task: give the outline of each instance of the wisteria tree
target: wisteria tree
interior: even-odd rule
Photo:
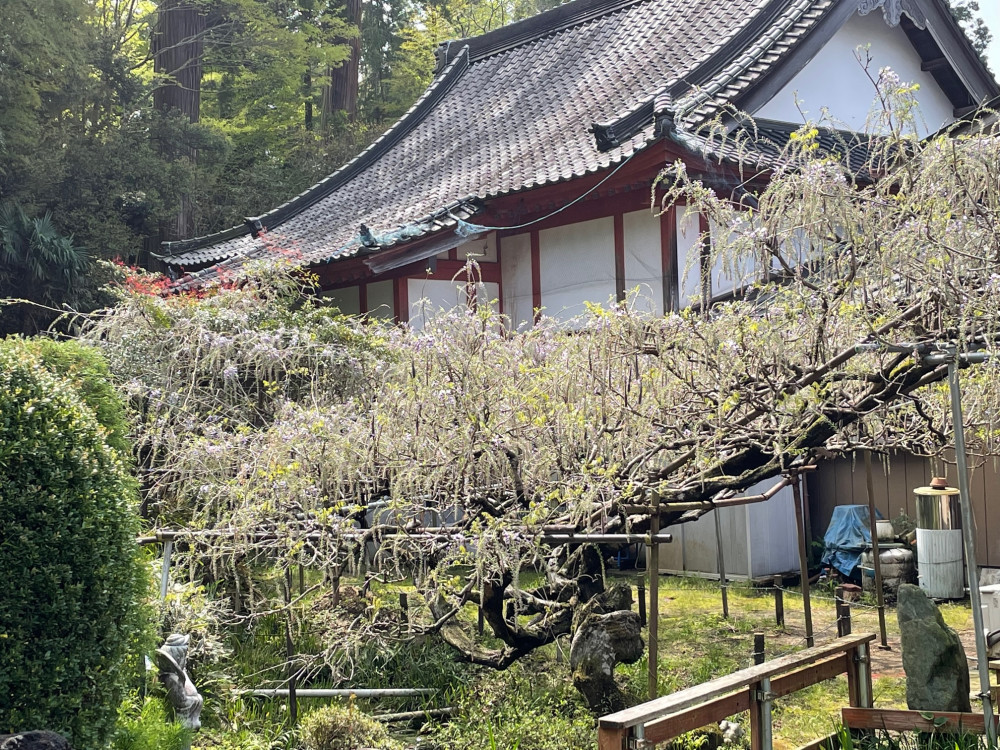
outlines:
[[[1000,316],[1000,139],[993,128],[977,127],[922,141],[911,127],[911,91],[885,71],[880,82],[885,104],[868,137],[845,139],[820,124],[804,126],[766,167],[768,182],[759,190],[709,188],[677,164],[666,169],[653,196],[656,209],[681,201],[728,231],[712,238],[711,258],[745,277],[745,290],[731,301],[650,318],[625,305],[595,306],[570,328],[545,318],[531,330],[514,332],[488,307],[431,317],[421,332],[338,317],[304,292],[301,275],[255,269],[234,290],[207,290],[200,298],[133,293],[92,326],[87,336],[103,347],[134,407],[148,514],[161,527],[190,529],[192,574],[229,579],[242,617],[275,609],[266,592],[246,571],[254,564],[329,568],[345,564],[390,576],[412,577],[425,606],[411,606],[408,624],[373,605],[357,610],[328,609],[310,614],[329,647],[318,659],[335,670],[346,669],[352,645],[438,632],[468,661],[499,668],[564,635],[581,649],[599,640],[621,661],[638,659],[642,642],[626,589],[605,584],[601,546],[541,543],[547,528],[604,534],[648,531],[655,505],[660,527],[696,517],[758,482],[788,474],[826,454],[862,448],[939,455],[947,447],[948,413],[941,395],[946,367],[912,355],[856,346],[864,342],[949,343],[961,350],[997,348]],[[967,378],[968,412],[981,451],[992,451],[999,392],[995,368],[984,368]],[[585,654],[572,654],[576,683],[595,710],[618,706],[623,699],[608,674],[587,670]],[[763,144],[730,139],[721,150],[742,160],[732,185],[764,184],[750,156]],[[479,605],[497,647],[475,637],[463,612]],[[521,573],[530,567],[545,573],[542,585],[522,586]],[[842,155],[853,152],[853,171]]]

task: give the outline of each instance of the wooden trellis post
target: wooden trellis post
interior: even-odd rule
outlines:
[[[780,627],[784,627],[784,612],[783,593],[782,586],[783,580],[781,576],[775,576],[773,582],[775,601],[775,614],[776,624]]]

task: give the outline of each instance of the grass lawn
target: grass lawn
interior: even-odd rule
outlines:
[[[459,714],[432,735],[431,741],[449,750],[507,747],[522,750],[596,750],[596,726],[573,687],[568,660],[569,638],[543,648],[502,673],[458,663],[450,648],[431,637],[388,654],[377,648],[360,656],[350,684],[371,687],[434,687],[440,690],[436,698],[359,701],[359,709],[373,713],[448,705],[458,706]],[[801,594],[794,588],[784,592],[785,626],[779,629],[774,620],[774,592],[740,583],[729,584],[729,617],[724,619],[718,581],[666,576],[660,582],[658,694],[665,695],[751,666],[754,632],[765,634],[765,659],[773,659],[806,648]],[[206,698],[206,729],[194,738],[194,747],[233,750],[296,747],[297,733],[289,728],[284,700],[237,700],[229,694],[230,679],[214,686],[207,675],[199,675]],[[777,700],[774,709],[774,745],[781,750],[791,750],[834,732],[840,708],[848,704],[846,677],[840,677]],[[236,686],[249,687],[282,680],[285,642],[283,619],[277,616],[259,621],[253,632],[232,635],[230,661],[224,668]],[[889,650],[872,649],[875,706],[905,708],[905,686],[895,611],[887,609]],[[813,588],[813,622],[817,646],[836,638],[835,605],[830,587]],[[636,664],[618,667],[619,679],[633,703],[644,701],[647,689],[647,663],[645,657]],[[970,609],[965,604],[945,604],[940,607],[946,622],[965,636],[967,654],[973,655]],[[862,601],[852,608],[853,633],[878,633],[878,617],[871,601]],[[408,583],[372,584],[372,598],[392,604],[401,591],[414,591]],[[310,653],[320,645],[315,635],[300,630],[294,635],[298,653]],[[417,596],[410,596],[410,615],[417,620],[429,617]],[[309,687],[336,686],[332,675],[320,671],[310,681]],[[458,615],[473,630],[477,611],[470,604]],[[300,712],[307,715],[328,700],[300,701]],[[636,593],[637,574],[614,576],[632,584]],[[524,573],[522,585],[530,585],[534,573]],[[399,737],[410,744],[416,737],[408,733]],[[748,716],[736,717],[748,730]],[[487,645],[499,645],[486,636]],[[344,586],[358,583],[345,579]]]
[[[731,583],[728,592],[730,618],[723,618],[719,582],[695,578],[663,577],[660,584],[659,673],[658,683],[661,695],[709,680],[752,665],[753,632],[764,632],[766,659],[771,659],[806,648],[802,598],[798,588],[784,593],[785,628],[776,627],[774,615],[774,596],[770,589],[756,589],[744,583]],[[833,731],[841,707],[848,705],[846,677],[842,676],[775,701],[774,718],[775,747],[793,749]],[[885,708],[905,708],[905,683],[899,644],[899,630],[893,607],[887,607],[886,618],[889,650],[880,650],[876,639],[872,653],[875,706]],[[812,615],[815,643],[819,645],[836,638],[836,616],[832,590],[826,586],[812,587]],[[865,600],[852,607],[853,633],[878,633],[878,616],[873,602]],[[971,613],[966,604],[945,604],[940,607],[946,622],[957,630],[971,633]],[[623,669],[635,694],[644,695],[647,683],[647,661]]]

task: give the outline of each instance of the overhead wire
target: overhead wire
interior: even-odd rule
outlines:
[[[456,234],[464,237],[489,231],[504,231],[522,229],[542,222],[557,215],[583,200],[602,186],[631,161],[642,149],[635,149],[629,156],[624,159],[602,179],[583,193],[562,206],[543,216],[523,223],[506,226],[492,226],[476,224],[464,220],[449,212],[449,216],[457,222]]]

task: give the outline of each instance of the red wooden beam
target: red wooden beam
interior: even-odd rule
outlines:
[[[644,738],[648,743],[655,745],[665,742],[695,728],[717,723],[721,720],[750,709],[750,690],[744,690],[737,693],[707,702],[645,725],[644,730]]]
[[[847,654],[840,654],[802,669],[771,679],[771,692],[778,698],[798,691],[804,688],[849,672],[851,663]]]
[[[500,315],[504,315],[504,295],[502,271],[502,246],[500,234],[498,231],[495,237],[497,259],[498,277],[497,281],[498,287],[498,311]]]
[[[530,232],[531,254],[532,292],[532,304],[536,322],[540,314],[540,309],[542,306],[541,285],[540,268],[540,242],[538,229]]]
[[[409,322],[408,279],[396,277],[393,281],[393,287],[395,314],[396,320],[401,323]]]
[[[465,261],[437,260],[435,269],[428,273],[424,268],[407,274],[410,278],[451,281],[452,279],[461,280],[465,278],[464,272],[467,267]],[[493,262],[482,262],[478,264],[480,273],[478,278],[473,280],[480,280],[484,282],[499,283],[501,274],[499,263]]]
[[[599,727],[598,732],[598,750],[626,750],[626,741],[628,734],[628,729],[610,728]]]
[[[661,263],[663,304],[664,312],[680,309],[679,298],[677,244],[677,206],[672,206],[660,215]]]

